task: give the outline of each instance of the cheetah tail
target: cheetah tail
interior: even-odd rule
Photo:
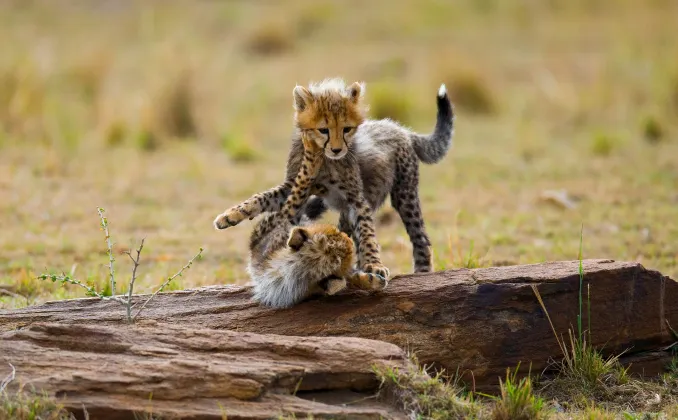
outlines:
[[[428,135],[423,135],[415,133],[411,134],[414,150],[421,161],[427,164],[433,164],[439,162],[447,153],[452,143],[452,139],[454,131],[454,114],[453,107],[448,96],[445,84],[440,86],[437,96],[437,120],[434,132]]]

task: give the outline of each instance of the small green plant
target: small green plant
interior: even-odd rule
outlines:
[[[104,130],[104,140],[107,146],[115,147],[120,145],[124,142],[127,135],[127,131],[125,125],[120,121],[115,121],[107,126]]]
[[[7,390],[8,385],[15,379],[16,370],[12,364],[9,364],[11,371],[0,383],[0,420],[70,420],[75,418],[60,405],[45,395],[41,395],[37,393],[27,393],[20,389],[14,393]]]
[[[157,119],[170,137],[183,139],[195,137],[198,133],[198,126],[195,115],[192,85],[191,80],[187,72],[184,72],[177,77],[167,86],[158,99],[157,108]]]
[[[227,134],[222,136],[221,143],[222,147],[231,158],[235,162],[243,163],[255,161],[258,157],[257,151],[247,143],[234,135]]]
[[[596,133],[593,137],[591,145],[591,151],[594,155],[599,156],[609,156],[616,147],[618,142],[616,138],[608,134],[600,132],[601,133]]]
[[[649,143],[659,143],[663,139],[664,135],[664,130],[662,126],[659,121],[655,118],[651,116],[647,116],[642,123],[642,130],[644,139]]]
[[[134,138],[134,142],[137,147],[142,150],[147,151],[152,151],[157,150],[160,144],[160,140],[158,136],[152,129],[146,128],[142,128],[135,134]]]
[[[372,117],[376,119],[383,119],[388,118],[405,124],[409,123],[414,106],[407,92],[391,84],[377,84],[367,90]]]
[[[490,91],[478,76],[468,73],[454,78],[448,85],[451,99],[455,105],[472,114],[485,115],[495,114],[497,108]]]
[[[473,400],[472,396],[464,396],[460,388],[456,385],[456,381],[448,382],[443,379],[443,372],[439,372],[433,377],[427,374],[425,367],[419,367],[416,357],[411,356],[411,365],[407,369],[401,369],[390,366],[374,366],[373,370],[381,383],[380,390],[380,396],[395,402],[410,415],[410,418],[427,419],[475,418],[481,413],[481,407]]]
[[[580,412],[572,417],[576,420],[615,420],[615,415],[604,409],[598,407],[594,405],[590,405]]]
[[[294,46],[295,41],[294,36],[294,31],[285,23],[281,21],[271,21],[263,23],[257,27],[249,34],[245,47],[250,53],[263,56],[277,55],[291,50]]]
[[[528,375],[518,380],[518,376],[519,364],[514,371],[507,369],[505,382],[500,379],[500,397],[494,397],[495,402],[492,408],[491,417],[495,420],[526,420],[541,419],[546,417],[547,412],[544,400],[534,394],[531,379]]]
[[[113,253],[111,236],[110,236],[108,219],[104,215],[105,211],[102,207],[97,209],[100,219],[100,226],[104,233],[107,247],[109,277],[108,290],[99,291],[91,282],[85,283],[76,279],[70,274],[42,274],[36,278],[43,280],[49,280],[63,284],[70,284],[78,286],[85,289],[87,296],[96,297],[103,300],[112,300],[119,303],[125,308],[127,321],[131,323],[140,315],[148,303],[159,293],[165,290],[171,283],[175,279],[182,276],[184,271],[190,268],[196,259],[200,258],[203,252],[203,248],[194,256],[176,273],[165,280],[155,291],[152,295],[142,302],[133,303],[133,295],[135,282],[137,278],[137,270],[140,263],[140,257],[144,244],[145,239],[141,240],[139,248],[136,249],[136,255],[133,256],[131,250],[125,253],[133,261],[133,266],[127,292],[121,295],[116,294],[117,287],[114,264],[115,260]],[[140,304],[135,314],[134,309]]]
[[[488,257],[489,251],[483,255],[476,252],[473,239],[470,241],[467,250],[456,233],[448,235],[448,244],[447,248],[443,253],[435,255],[437,269],[442,270],[453,268],[466,268],[471,269],[485,267],[490,264]]]

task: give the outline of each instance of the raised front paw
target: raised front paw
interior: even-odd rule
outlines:
[[[362,265],[361,270],[366,273],[371,273],[380,276],[386,280],[390,277],[390,273],[389,269],[380,263],[369,263]]]
[[[225,229],[234,226],[238,224],[250,216],[244,207],[240,206],[236,206],[217,216],[213,223],[216,229]]]

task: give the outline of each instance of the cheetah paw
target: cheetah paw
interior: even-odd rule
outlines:
[[[369,263],[362,266],[362,271],[366,273],[370,273],[382,277],[386,281],[390,276],[390,272],[388,268],[383,265],[379,263]]]
[[[249,213],[245,209],[240,206],[232,208],[221,214],[214,220],[213,224],[216,229],[225,229],[230,227],[235,226],[247,218],[250,218]]]
[[[371,288],[374,290],[382,290],[387,286],[388,282],[388,280],[384,277],[378,274],[366,273],[368,274],[370,278]]]

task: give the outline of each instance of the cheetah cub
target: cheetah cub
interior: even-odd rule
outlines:
[[[280,211],[268,214],[255,226],[250,238],[250,259],[248,271],[254,283],[254,299],[267,306],[278,308],[290,307],[315,294],[323,294],[332,295],[346,288],[348,284],[361,289],[382,289],[385,285],[385,278],[363,272],[353,271],[354,257],[354,243],[347,235],[331,225],[313,224],[306,226],[294,226],[298,221],[299,210],[308,198],[310,187],[314,180],[323,161],[322,150],[307,142],[308,147],[305,151],[300,170],[294,181],[291,193]]]
[[[364,271],[389,276],[388,269],[382,265],[372,215],[390,195],[391,203],[400,216],[413,246],[414,272],[428,272],[432,270],[431,244],[425,229],[418,192],[419,188],[419,162],[433,164],[442,160],[451,146],[454,129],[454,112],[445,88],[442,84],[437,95],[437,119],[433,133],[426,135],[417,133],[388,119],[370,120],[365,118],[365,108],[362,104],[364,85],[356,82],[347,87],[341,79],[330,79],[307,87],[298,86],[293,90],[296,128],[288,158],[286,181],[270,190],[255,195],[239,205],[228,209],[213,221],[216,229],[225,229],[264,212],[274,212],[279,210],[290,193],[295,175],[299,172],[303,154],[302,137],[311,140],[323,149],[326,160],[312,187],[313,196],[301,210],[310,220],[316,220],[328,207],[340,211],[339,229],[353,237],[358,249],[358,266]]]

